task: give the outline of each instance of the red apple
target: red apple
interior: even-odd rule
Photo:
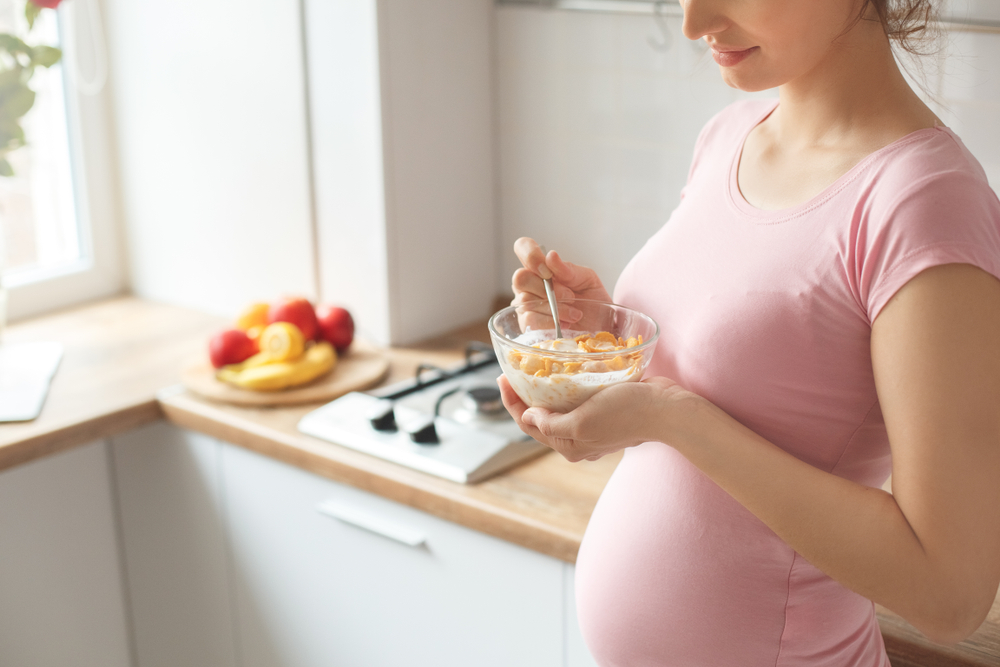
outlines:
[[[229,329],[215,334],[209,341],[209,354],[212,365],[217,368],[230,364],[240,363],[258,352],[258,344],[244,332],[237,329]]]
[[[322,337],[332,345],[340,352],[346,349],[351,344],[354,334],[354,323],[351,315],[345,308],[334,306],[324,305],[317,309],[318,322]]]
[[[311,303],[307,299],[296,297],[285,297],[271,304],[268,313],[268,323],[287,322],[297,326],[306,340],[315,340],[319,332],[316,314]]]

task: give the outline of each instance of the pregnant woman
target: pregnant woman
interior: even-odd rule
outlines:
[[[661,325],[661,340],[644,382],[609,387],[566,415],[525,406],[501,378],[505,404],[526,432],[571,460],[592,459],[624,449],[624,456],[595,508],[577,562],[578,615],[587,645],[602,666],[758,667],[888,667],[873,602],[893,610],[936,642],[955,642],[975,631],[991,608],[1000,576],[1000,205],[975,158],[908,87],[893,58],[893,43],[928,19],[929,0],[682,0],[685,36],[706,40],[727,84],[748,92],[779,87],[779,100],[739,102],[720,112],[701,132],[679,208],[626,267],[615,289],[613,300],[647,313]],[[524,266],[514,274],[515,303],[544,298],[543,278],[553,277],[558,297],[612,300],[595,273],[521,238],[514,248]],[[891,473],[891,494],[879,489]]]

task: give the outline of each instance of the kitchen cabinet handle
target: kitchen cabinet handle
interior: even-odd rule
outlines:
[[[333,500],[327,500],[317,505],[316,510],[324,515],[338,520],[342,522],[368,531],[411,547],[418,547],[426,544],[427,538],[421,531],[400,525],[358,509]]]

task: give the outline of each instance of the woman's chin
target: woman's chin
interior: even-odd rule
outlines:
[[[754,76],[750,73],[736,72],[729,68],[720,67],[723,80],[729,87],[745,92],[758,92],[774,88],[781,84],[760,77]]]

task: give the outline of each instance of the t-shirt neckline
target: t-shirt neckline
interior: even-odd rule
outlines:
[[[772,210],[756,208],[746,200],[739,188],[738,179],[738,169],[745,143],[750,133],[778,107],[780,101],[776,100],[762,112],[756,116],[741,135],[731,159],[730,170],[727,188],[727,198],[731,206],[737,211],[761,224],[773,224],[783,222],[800,216],[824,204],[852,182],[882,155],[919,139],[925,135],[942,131],[949,132],[948,128],[942,125],[929,128],[923,128],[910,133],[866,156],[822,191],[806,201],[788,208]]]

